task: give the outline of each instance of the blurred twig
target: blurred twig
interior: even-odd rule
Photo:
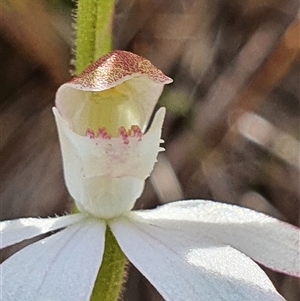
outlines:
[[[254,101],[249,101],[250,94],[256,94],[265,95],[286,73],[297,52],[295,45],[297,42],[297,29],[299,25],[298,21],[292,25],[286,33],[280,38],[284,32],[282,26],[271,22],[267,22],[257,30],[238,55],[234,61],[213,85],[198,109],[194,124],[194,130],[201,135],[208,134],[213,130],[218,130],[223,127],[224,119],[226,120],[229,110],[244,98],[243,104],[247,103],[248,109],[254,106]],[[263,64],[267,57],[268,59],[267,65]],[[278,73],[278,75],[274,74],[274,68]],[[265,92],[263,93],[259,92],[262,88]],[[282,40],[277,47],[278,40]],[[288,55],[281,54],[288,51]],[[273,63],[273,70],[269,69]],[[251,88],[248,83],[251,79]],[[270,80],[266,75],[271,75]],[[294,45],[290,49],[289,44]],[[276,47],[275,53],[273,48]]]
[[[32,60],[45,67],[56,83],[60,84],[68,79],[69,77],[67,65],[69,64],[68,56],[69,56],[67,47],[65,42],[60,38],[56,28],[53,26],[51,16],[47,11],[45,3],[42,1],[20,0],[4,0],[1,4],[0,14],[1,30],[2,34],[21,51],[25,53],[27,57],[31,58]]]

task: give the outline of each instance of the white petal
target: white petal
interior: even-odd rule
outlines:
[[[31,238],[45,233],[63,228],[76,223],[80,221],[86,217],[82,214],[73,214],[75,215],[70,215],[52,218],[23,218],[19,219],[0,222],[1,244],[1,249],[13,244],[17,243],[23,240]]]
[[[168,229],[130,219],[126,217],[122,217],[111,222],[110,226],[121,248],[128,258],[155,287],[166,300],[173,301],[212,301],[222,301],[226,300],[239,301],[284,300],[277,292],[266,275],[250,258],[230,247],[207,238],[194,237],[179,229]]]
[[[34,300],[49,301],[88,301],[92,292],[94,284],[102,259],[104,247],[104,239],[105,227],[104,223],[93,220],[88,220],[71,226],[64,230],[45,239],[39,241],[25,248],[9,258],[1,264],[2,278],[2,299],[8,301],[30,301]]]
[[[232,246],[262,264],[272,269],[292,275],[299,276],[300,272],[299,264],[300,246],[300,229],[271,217],[255,211],[237,206],[209,201],[203,200],[195,200],[193,201],[184,201],[167,204],[153,210],[136,212],[135,217],[145,219],[150,223],[158,226],[178,229],[182,228],[192,234],[190,235],[211,237],[219,241]]]
[[[128,145],[124,145],[121,138],[113,138],[108,140],[103,138],[93,139],[81,136],[71,131],[56,109],[54,107],[53,111],[56,119],[61,145],[64,169],[64,175],[67,187],[70,193],[75,200],[77,206],[81,211],[85,211],[98,217],[103,218],[110,218],[119,215],[125,211],[131,210],[136,200],[140,195],[144,187],[144,181],[150,174],[156,161],[157,155],[160,150],[161,134],[162,125],[165,113],[165,109],[161,108],[156,114],[149,131],[142,138],[142,142],[133,137]]]

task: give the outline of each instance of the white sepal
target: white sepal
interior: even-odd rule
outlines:
[[[2,277],[1,286],[1,297],[6,301],[27,301],[38,300],[61,301],[89,301],[98,271],[102,261],[104,246],[105,224],[98,221],[88,220],[72,225],[58,233],[37,242],[23,249],[12,256],[1,264]]]
[[[190,201],[180,201],[167,204],[153,210],[139,211],[135,213],[135,218],[141,218],[146,220],[150,223],[159,227],[164,227],[172,229],[184,229],[192,235],[199,238],[204,236],[209,237],[229,245],[240,251],[260,263],[274,270],[299,277],[300,271],[300,229],[296,227],[261,213],[248,209],[233,205],[204,200],[194,200]]]
[[[226,300],[247,301],[280,301],[285,300],[277,292],[265,273],[248,257],[229,246],[211,239],[202,237],[196,237],[185,228],[179,229],[166,228],[148,223],[147,220],[130,219],[136,213],[132,212],[128,215],[111,221],[109,224],[122,250],[134,265],[156,288],[167,301],[184,301],[188,300],[195,301],[222,301]]]
[[[73,214],[75,215],[70,215],[52,218],[24,218],[13,220],[4,221],[0,223],[1,241],[0,249],[4,248],[8,246],[39,235],[52,231],[60,229],[79,222],[86,217],[82,214]]]

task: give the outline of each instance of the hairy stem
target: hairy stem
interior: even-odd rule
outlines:
[[[76,20],[76,50],[75,73],[78,74],[82,72],[88,65],[92,64],[95,60],[111,50],[111,30],[112,16],[114,4],[114,0],[78,0],[77,7],[77,11],[75,12]]]
[[[113,301],[118,300],[122,287],[126,263],[126,259],[118,244],[109,228],[107,228],[106,233],[105,239],[106,239],[105,245],[105,249],[102,264],[96,280],[92,296],[90,301]]]

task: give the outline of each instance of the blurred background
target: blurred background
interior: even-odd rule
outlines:
[[[165,90],[158,106],[167,106],[167,116],[163,132],[166,152],[160,155],[159,160],[142,196],[136,204],[136,208],[151,208],[164,203],[182,199],[201,198],[236,204],[269,214],[294,225],[299,225],[300,194],[299,179],[300,114],[299,91],[300,50],[299,37],[299,0],[117,0],[112,18],[113,22],[113,48],[129,50],[145,57],[175,80]],[[73,44],[72,13],[75,3],[70,0],[2,0],[1,4],[0,51],[0,130],[1,220],[32,216],[51,216],[64,213],[70,208],[71,200],[64,185],[57,134],[51,110],[57,88],[70,77]],[[162,297],[134,267],[130,266],[122,301],[163,301]],[[299,279],[265,270],[281,294],[289,301],[297,301],[300,297]],[[1,251],[1,261],[21,247],[25,242]]]

